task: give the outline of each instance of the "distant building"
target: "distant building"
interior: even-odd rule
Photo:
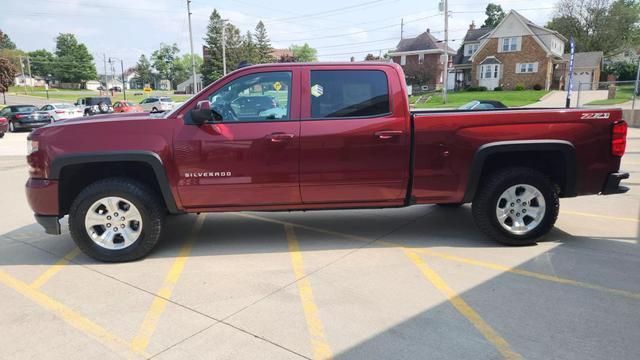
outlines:
[[[31,77],[27,74],[20,73],[15,76],[14,80],[14,84],[17,86],[28,86],[32,87],[39,86],[44,86],[46,82],[43,78],[36,76]]]
[[[293,60],[294,56],[293,52],[289,49],[273,49],[272,53],[271,51],[271,56],[274,57],[276,62],[291,62],[287,60]]]
[[[176,92],[181,93],[192,94],[202,90],[203,87],[202,76],[201,74],[196,74],[196,89],[194,93],[193,88],[193,77],[189,75],[189,78],[181,83],[178,84],[176,88]]]

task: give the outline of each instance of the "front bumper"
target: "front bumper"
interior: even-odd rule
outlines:
[[[13,123],[16,129],[33,129],[48,125],[51,123],[51,120],[42,120],[44,121],[30,122],[21,122],[17,121]]]
[[[36,221],[44,227],[46,233],[51,234],[60,234],[59,214],[58,180],[34,179],[30,178],[26,184],[26,194],[29,205],[34,212]]]
[[[624,186],[620,186],[620,181],[629,178],[629,173],[623,172],[617,172],[609,174],[602,190],[600,194],[604,195],[619,194],[628,192],[629,188]]]

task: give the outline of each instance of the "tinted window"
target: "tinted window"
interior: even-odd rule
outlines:
[[[241,121],[286,120],[290,119],[289,104],[292,76],[290,72],[263,72],[243,76],[225,85],[209,96],[212,109],[222,117],[223,121]]]
[[[160,101],[163,102],[173,102],[173,100],[171,98],[167,97],[164,97],[160,98]]]
[[[13,111],[16,112],[29,112],[38,111],[38,109],[34,106],[15,106],[17,107],[13,107]]]
[[[331,118],[373,116],[385,114],[390,112],[388,85],[386,74],[382,71],[372,70],[340,70],[334,71],[319,70],[311,72],[311,118]]]

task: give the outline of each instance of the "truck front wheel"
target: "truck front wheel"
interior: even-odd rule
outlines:
[[[543,174],[533,169],[521,167],[514,167],[499,171],[491,175],[484,181],[475,197],[472,206],[472,212],[476,225],[489,237],[503,244],[510,245],[527,245],[536,243],[537,239],[549,232],[556,222],[559,210],[559,198],[554,186]]]
[[[83,190],[75,199],[70,209],[69,218],[69,227],[71,235],[74,241],[83,252],[96,260],[108,262],[120,262],[136,260],[145,256],[152,250],[158,241],[163,227],[165,211],[157,197],[150,189],[143,184],[132,179],[120,178],[110,178],[93,183]]]

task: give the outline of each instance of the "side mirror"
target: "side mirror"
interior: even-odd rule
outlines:
[[[202,124],[207,122],[213,120],[213,116],[210,104],[208,100],[204,100],[198,102],[195,109],[191,110],[191,119],[194,123],[198,124]]]

